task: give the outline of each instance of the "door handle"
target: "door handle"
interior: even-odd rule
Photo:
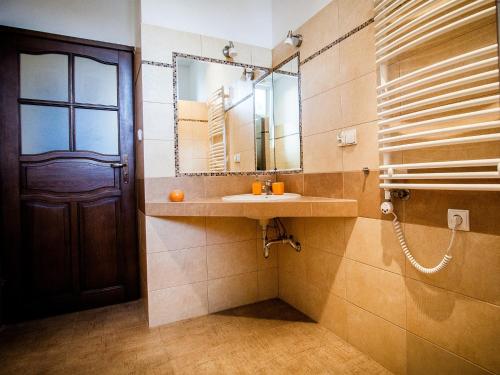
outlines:
[[[127,164],[121,163],[112,163],[111,162],[110,167],[115,168],[123,168],[127,166]]]
[[[123,181],[126,185],[129,181],[129,177],[128,162],[128,155],[123,155],[121,163],[111,163],[110,166],[112,168],[122,168],[122,171]]]

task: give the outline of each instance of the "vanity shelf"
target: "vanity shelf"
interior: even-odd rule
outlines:
[[[358,205],[357,200],[301,196],[300,198],[286,201],[270,202],[233,202],[223,201],[222,198],[210,198],[180,202],[154,201],[146,202],[145,207],[145,214],[149,216],[198,216],[241,217],[258,218],[267,217],[271,218],[276,217],[358,217]]]

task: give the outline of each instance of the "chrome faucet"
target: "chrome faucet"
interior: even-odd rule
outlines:
[[[271,195],[272,193],[272,181],[270,180],[266,180],[263,186],[263,190],[266,195]]]

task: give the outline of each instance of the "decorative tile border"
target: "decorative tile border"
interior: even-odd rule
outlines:
[[[318,51],[314,53],[310,56],[300,62],[300,65],[306,64],[308,62],[312,60],[316,57],[320,55],[328,50],[334,46],[338,44],[354,34],[360,31],[375,21],[373,17],[342,36],[329,44],[322,48]]]
[[[290,72],[282,70],[276,70],[272,72],[275,73],[279,73],[279,74],[291,76],[298,77],[299,74],[297,73]]]
[[[172,64],[145,60],[142,60],[142,64],[157,66],[162,67],[173,68],[174,133],[175,173],[176,177],[185,176],[224,176],[231,175],[238,176],[261,175],[271,175],[281,173],[294,174],[303,172],[303,148],[302,125],[302,108],[300,67],[366,27],[375,21],[373,17],[314,53],[305,59],[301,61],[299,50],[273,68],[269,68],[231,61],[174,52],[172,54]],[[177,72],[176,57],[183,57],[202,61],[262,70],[266,73],[253,83],[254,85],[261,81],[274,71],[279,73],[298,77],[299,111],[300,157],[300,169],[292,170],[251,171],[245,172],[209,172],[187,173],[180,173],[179,163],[178,128],[178,121],[193,121],[178,118],[177,94]],[[296,57],[298,58],[298,72],[294,73],[278,70],[283,66]],[[228,109],[229,110],[241,102],[240,101]],[[203,120],[193,120],[196,121],[205,121]],[[248,99],[244,98],[242,101]]]
[[[208,123],[208,120],[195,119],[183,118],[179,118],[178,121],[181,122],[181,121],[186,122],[193,122],[204,123]]]
[[[168,63],[157,62],[153,61],[146,60],[142,60],[141,62],[142,64],[155,66],[162,67],[173,68],[173,65]]]
[[[226,65],[241,67],[246,68],[257,69],[261,70],[265,72],[269,72],[273,69],[254,65],[248,64],[226,60],[217,59],[208,57],[204,57],[195,55],[185,54],[186,53],[172,52],[172,63],[171,67],[175,67],[176,63],[176,58],[179,57],[196,60],[200,61],[216,63]],[[171,64],[166,64],[169,65]]]

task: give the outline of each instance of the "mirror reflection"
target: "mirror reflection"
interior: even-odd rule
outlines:
[[[291,61],[272,74],[263,69],[192,57],[176,56],[177,90],[177,107],[178,165],[180,173],[206,173],[249,172],[280,169],[300,169],[300,154],[298,62]]]
[[[282,66],[275,69],[273,73],[255,85],[255,130],[256,170],[293,170],[300,169],[300,122],[299,99],[299,81],[298,56]]]

